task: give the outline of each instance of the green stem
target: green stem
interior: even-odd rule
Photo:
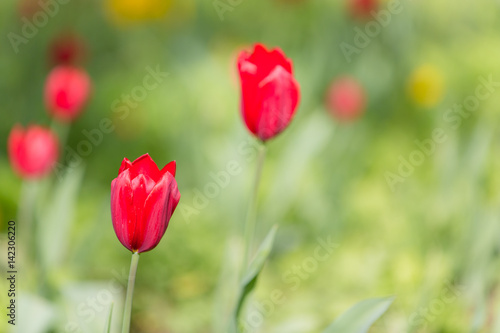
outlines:
[[[266,152],[266,145],[260,145],[258,153],[258,157],[254,182],[249,204],[245,226],[245,250],[243,272],[245,271],[249,264],[251,260],[253,247],[253,241],[255,232],[256,224],[256,215],[258,192],[261,176],[265,158]]]
[[[67,141],[71,125],[72,124],[66,123],[61,123],[54,119],[51,124],[51,130],[57,134],[59,140],[59,144],[61,151],[64,151]]]
[[[130,270],[129,274],[127,291],[125,304],[124,309],[123,322],[122,329],[122,333],[129,333],[130,329],[131,314],[133,294],[137,269],[139,260],[139,254],[135,251],[132,256]]]
[[[37,250],[33,244],[35,244],[35,232],[36,226],[34,223],[34,213],[39,186],[38,181],[24,180],[22,186],[18,210],[19,236],[23,238],[22,244],[24,244],[23,248],[23,252],[32,259],[34,260]]]

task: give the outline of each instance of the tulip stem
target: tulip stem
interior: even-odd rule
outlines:
[[[139,253],[134,252],[132,256],[130,268],[126,298],[124,309],[123,322],[122,329],[122,333],[129,333],[130,329],[131,316],[132,302],[136,275],[139,259]]]
[[[67,124],[61,123],[55,120],[53,120],[51,124],[51,130],[56,133],[57,133],[59,140],[59,144],[61,148],[61,151],[63,151],[67,141],[70,129],[71,124]]]
[[[258,153],[258,157],[257,161],[255,178],[249,204],[248,209],[245,227],[245,253],[244,260],[243,273],[247,268],[252,259],[253,242],[255,233],[256,225],[256,215],[257,205],[258,191],[260,183],[261,176],[266,154],[266,146],[263,144],[259,146]]]
[[[34,225],[34,213],[39,187],[37,181],[24,180],[22,186],[18,210],[19,234],[24,238],[23,243],[24,244],[23,249],[30,258],[36,261],[35,257],[39,250],[36,247],[37,241],[35,238],[35,234],[36,225]]]

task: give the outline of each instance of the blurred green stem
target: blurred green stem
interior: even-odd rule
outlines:
[[[61,123],[54,119],[51,124],[51,130],[57,134],[59,140],[59,144],[61,152],[63,152],[66,144],[69,133],[70,128],[70,124],[62,123]]]
[[[24,180],[22,184],[17,217],[18,217],[19,229],[20,237],[25,237],[22,241],[26,255],[33,257],[36,253],[36,247],[33,246],[36,227],[34,223],[34,213],[39,185],[38,181]]]
[[[253,241],[255,232],[256,224],[256,215],[258,192],[261,176],[266,154],[266,147],[263,143],[258,150],[258,156],[256,168],[256,172],[252,191],[248,208],[247,216],[245,226],[245,250],[243,270],[243,275],[251,260],[252,253],[253,247]]]
[[[125,304],[124,309],[123,322],[122,329],[122,333],[129,333],[130,329],[131,314],[133,294],[137,269],[139,260],[139,254],[135,251],[132,256],[130,270],[129,274],[127,291]]]

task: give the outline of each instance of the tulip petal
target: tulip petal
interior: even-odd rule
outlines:
[[[128,169],[132,166],[132,164],[129,159],[125,158],[124,159],[122,162],[121,166],[120,166],[118,174],[119,174],[124,171]]]
[[[287,72],[292,73],[292,66],[290,60],[288,60],[282,50],[278,48],[268,51],[263,44],[256,44],[253,53],[245,60],[256,65],[258,70],[257,74],[256,74],[259,81],[263,79],[267,76],[273,71],[275,67],[280,66],[284,68]]]
[[[111,213],[114,230],[120,242],[129,250],[133,251],[132,241],[136,223],[136,214],[133,202],[133,194],[130,182],[130,177],[129,170],[125,170],[116,178],[112,181],[111,188]]]
[[[246,61],[238,63],[239,74],[240,72],[241,88],[241,92],[242,96],[241,103],[242,116],[248,129],[253,133],[256,134],[256,123],[258,116],[258,111],[257,113],[258,105],[257,106],[258,98],[257,96],[258,92],[258,81],[256,76],[257,68],[253,63]]]
[[[132,179],[131,183],[131,187],[133,195],[132,204],[135,210],[136,221],[133,232],[133,236],[131,242],[133,249],[136,250],[141,247],[143,241],[146,235],[145,222],[147,214],[146,209],[144,209],[147,198],[155,186],[155,182],[148,176],[143,174],[139,174],[136,178]]]
[[[172,161],[169,163],[164,167],[160,170],[160,173],[162,177],[166,172],[170,172],[175,178],[176,172],[176,161]]]
[[[261,140],[265,141],[273,137],[283,131],[287,126],[294,116],[299,99],[299,88],[298,84],[290,73],[284,67],[278,66],[259,84],[259,98],[261,109],[256,123],[257,125],[256,131],[257,135]]]
[[[152,179],[156,182],[160,179],[160,173],[158,168],[156,164],[152,159],[149,154],[144,154],[132,162],[132,166],[130,168],[130,175],[132,180],[140,174],[148,175]]]
[[[180,199],[180,195],[175,178],[173,176],[170,172],[166,172],[150,193],[144,206],[144,216],[147,217],[147,223],[145,220],[145,234],[146,238],[143,241],[141,246],[138,250],[139,253],[148,251],[154,248],[159,242],[163,236],[168,226],[170,218],[175,210]]]

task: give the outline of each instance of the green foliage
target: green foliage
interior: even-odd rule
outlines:
[[[300,107],[290,127],[269,144],[259,197],[257,239],[264,239],[273,222],[281,225],[265,270],[250,272],[244,286],[233,274],[220,285],[227,286],[226,304],[238,304],[242,295],[265,299],[273,289],[282,289],[287,300],[266,317],[260,332],[320,332],[334,315],[370,295],[396,295],[397,300],[368,332],[499,332],[500,222],[497,215],[500,202],[499,91],[482,101],[475,111],[460,118],[456,128],[444,117],[452,108],[474,94],[481,76],[500,80],[499,1],[401,1],[406,8],[348,62],[340,49],[341,42],[354,43],[358,29],[363,30],[371,20],[355,19],[349,14],[344,0],[244,0],[220,20],[211,1],[175,0],[171,14],[161,20],[118,26],[112,19],[105,1],[72,0],[61,6],[58,13],[15,53],[6,37],[10,32],[21,33],[23,22],[18,11],[19,1],[0,2],[0,31],[5,38],[0,55],[1,120],[0,125],[0,248],[6,249],[5,221],[15,219],[23,181],[14,174],[7,158],[7,136],[14,122],[48,124],[52,121],[43,103],[43,84],[49,69],[48,46],[61,31],[74,31],[85,39],[89,48],[84,66],[93,80],[93,94],[83,114],[71,125],[66,142],[62,142],[60,162],[67,169],[80,143],[89,140],[85,133],[99,128],[101,120],[110,118],[115,128],[86,154],[79,154],[82,163],[60,182],[55,175],[42,181],[36,217],[37,263],[31,263],[26,253],[20,287],[29,297],[24,323],[44,332],[64,332],[67,322],[88,319],[77,314],[78,305],[112,285],[116,287],[113,323],[120,322],[124,270],[127,274],[130,256],[115,237],[109,213],[109,188],[123,158],[133,159],[147,152],[161,165],[176,159],[181,200],[163,240],[155,250],[142,255],[135,288],[132,328],[136,332],[221,333],[210,329],[215,317],[233,321],[234,311],[217,312],[215,293],[221,267],[235,270],[240,260],[240,243],[255,157],[238,149],[250,139],[239,114],[239,89],[235,72],[236,51],[256,41],[281,47],[294,62],[294,71],[302,90]],[[324,95],[331,81],[342,75],[355,76],[367,91],[367,112],[353,123],[340,122],[328,113]],[[442,72],[444,83],[442,100],[432,107],[418,106],[409,93],[409,77],[421,64],[431,64]],[[447,138],[395,187],[387,185],[386,172],[397,173],[402,158],[407,159],[438,127],[443,129]],[[331,235],[340,246],[296,285],[288,281],[295,267],[314,254],[318,236]],[[147,67],[159,67],[170,75],[132,107],[121,99],[143,83]],[[232,159],[237,161],[242,170],[204,204],[199,196]],[[104,330],[109,304],[83,326],[91,333]],[[7,280],[0,280],[0,304],[6,304]],[[128,108],[128,114],[117,112],[115,102]],[[245,287],[252,288],[258,275],[258,288],[244,294]],[[0,322],[0,332],[9,330],[4,320]]]
[[[70,243],[67,236],[70,232],[74,221],[75,212],[80,186],[84,172],[83,167],[67,173],[65,177],[60,182],[56,182],[52,190],[54,194],[51,200],[43,200],[39,221],[37,221],[38,227],[38,237],[37,241],[39,257],[41,263],[44,269],[49,271],[58,268],[63,262],[64,256],[68,251],[67,247]]]
[[[110,307],[109,314],[106,325],[104,331],[104,333],[111,333],[112,321],[113,309],[114,303],[111,303]]]
[[[271,229],[266,237],[259,247],[248,267],[244,272],[239,293],[239,297],[237,303],[235,311],[235,320],[239,328],[240,326],[242,309],[248,297],[252,292],[255,289],[259,274],[261,272],[272,249],[278,226],[274,225]]]
[[[386,298],[382,298],[370,299],[359,302],[336,319],[328,328],[323,331],[323,333],[367,333],[370,328],[374,323],[378,319],[385,313],[394,300],[394,297],[388,297]]]

